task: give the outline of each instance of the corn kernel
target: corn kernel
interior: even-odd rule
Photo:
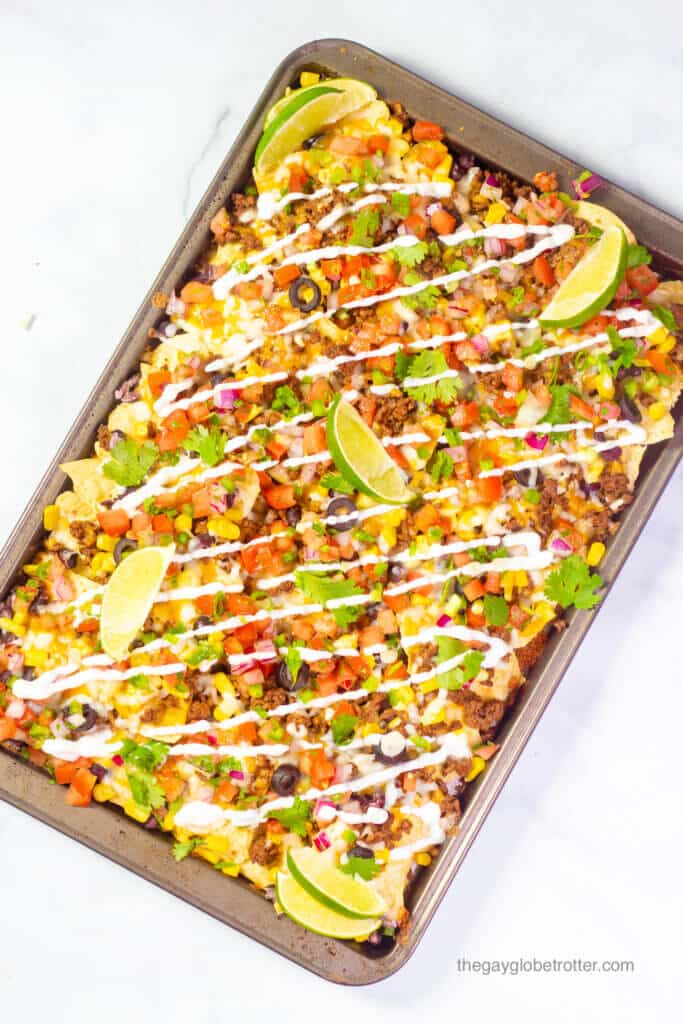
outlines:
[[[388,728],[393,729],[397,728],[401,724],[401,720],[399,716],[395,716],[388,724]]]
[[[671,333],[667,333],[667,337],[657,344],[658,351],[664,354],[668,354],[675,347],[676,341],[675,337]]]
[[[58,528],[60,516],[58,506],[53,504],[45,507],[43,515],[43,525],[45,529],[51,531]]]
[[[111,800],[115,795],[115,790],[110,786],[104,783],[96,784],[93,790],[93,797],[98,802],[105,802]]]
[[[226,853],[230,844],[228,837],[219,835],[209,835],[204,840],[203,845],[210,850],[219,853]]]
[[[142,823],[146,822],[149,817],[149,809],[142,808],[133,800],[126,800],[123,804],[123,808],[126,814],[135,820]]]
[[[35,648],[24,648],[24,660],[26,665],[34,668],[43,669],[47,667],[47,663],[48,655],[46,651],[41,651]]]
[[[667,410],[662,402],[655,402],[647,409],[650,419],[657,421],[663,418]]]
[[[485,760],[477,755],[472,756],[472,766],[466,777],[467,782],[471,781],[484,771],[486,764]]]
[[[374,856],[376,861],[380,862],[385,863],[389,860],[389,850],[385,849],[374,850]]]
[[[189,515],[181,514],[175,519],[175,528],[177,532],[191,532],[193,520]]]
[[[511,571],[506,571],[502,577],[501,582],[505,599],[509,603],[512,599],[515,584],[515,573]]]
[[[96,539],[96,546],[100,551],[113,552],[117,542],[117,538],[108,536],[107,534],[99,533]]]
[[[214,517],[208,520],[208,527],[209,531],[221,539],[230,540],[235,540],[239,538],[240,534],[240,529],[236,524],[223,517]]]
[[[430,866],[432,859],[430,855],[426,853],[421,852],[416,855],[415,859],[417,863],[421,866]]]
[[[113,572],[116,566],[115,561],[111,553],[106,552],[99,552],[93,556],[91,563],[92,571],[97,575],[109,573]]]
[[[320,74],[318,73],[307,71],[303,71],[300,76],[300,83],[301,87],[307,87],[316,84],[320,79]]]
[[[485,223],[488,225],[493,225],[502,222],[507,212],[506,206],[499,202],[493,202],[489,207],[484,218]]]
[[[650,345],[659,348],[660,344],[666,340],[668,333],[669,333],[664,325],[661,325],[648,335],[647,339]]]
[[[609,372],[605,372],[598,375],[596,382],[596,389],[599,395],[604,399],[612,399],[614,395],[614,380],[612,376]]]
[[[25,627],[18,622],[16,616],[14,619],[2,617],[0,620],[0,630],[2,630],[13,633],[17,636],[24,636],[26,632]]]
[[[593,542],[590,547],[587,554],[586,559],[588,565],[594,567],[598,565],[604,556],[606,549],[604,544],[599,542]]]

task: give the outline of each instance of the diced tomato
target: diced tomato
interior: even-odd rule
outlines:
[[[486,592],[490,594],[495,594],[499,593],[501,588],[500,579],[500,573],[492,571],[487,574],[484,585]]]
[[[17,723],[13,718],[2,717],[0,720],[0,742],[10,739],[14,736],[17,730]]]
[[[485,587],[479,579],[471,580],[463,586],[463,591],[468,601],[472,602],[483,596],[485,593]]]
[[[227,607],[231,615],[249,615],[255,613],[258,607],[256,603],[250,598],[242,594],[231,594],[226,596],[226,601]]]
[[[413,126],[412,130],[412,134],[415,141],[438,140],[443,139],[444,135],[443,129],[438,125],[429,121],[416,121]]]
[[[408,216],[404,222],[407,231],[420,239],[424,239],[427,229],[427,222],[421,215],[414,213]]]
[[[127,512],[122,509],[107,509],[97,513],[98,522],[105,533],[110,536],[121,536],[128,531],[130,524],[130,519]]]
[[[489,504],[500,500],[503,489],[501,476],[492,476],[478,479],[477,483],[480,495],[483,502]]]
[[[517,237],[504,239],[506,243],[514,249],[518,251],[524,249],[526,246],[526,234],[522,233]],[[505,218],[507,222],[523,225],[524,223],[521,218],[509,212]]]
[[[378,152],[386,153],[388,150],[390,142],[390,138],[386,135],[382,134],[371,135],[367,140],[367,146],[371,153]]]
[[[319,401],[326,403],[332,395],[332,390],[328,381],[323,377],[318,377],[311,385],[308,394],[308,399],[310,402]]]
[[[209,515],[210,511],[211,494],[208,487],[204,487],[199,489],[193,493],[191,502],[193,509],[193,518],[203,518]]]
[[[218,800],[228,803],[232,801],[239,792],[239,787],[233,782],[228,779],[224,780],[216,787],[215,794]]]
[[[303,190],[309,181],[310,177],[307,171],[299,164],[295,164],[290,167],[289,176],[289,190],[294,192]]]
[[[322,272],[328,279],[336,281],[340,279],[342,272],[342,266],[340,257],[335,259],[321,260],[321,268]]]
[[[195,424],[203,422],[211,416],[212,412],[208,405],[205,403],[197,403],[190,406],[187,412],[188,418],[192,424]]]
[[[296,505],[296,499],[293,485],[278,484],[263,488],[263,494],[266,501],[273,509],[282,510],[292,507]]]
[[[604,332],[611,322],[610,317],[599,315],[590,320],[581,327],[582,332],[591,335],[599,334]]]
[[[77,770],[66,794],[66,802],[72,806],[76,806],[80,807],[90,805],[92,798],[92,791],[97,781],[95,776],[90,772],[88,768],[82,767]]]
[[[517,413],[517,401],[512,397],[507,397],[502,394],[498,394],[493,403],[495,411],[502,417],[513,416]]]
[[[430,220],[431,226],[435,232],[440,235],[447,235],[452,233],[456,225],[456,221],[454,217],[445,210],[441,209],[434,212],[431,216]]]
[[[288,444],[286,441],[282,441],[276,438],[271,438],[265,445],[266,450],[271,457],[277,460],[281,459],[288,449]]]
[[[676,369],[668,355],[654,349],[651,349],[645,353],[645,357],[656,372],[664,375],[671,376],[676,373]]]
[[[327,758],[322,750],[317,749],[308,752],[308,773],[314,786],[321,788],[325,787],[332,781],[335,771],[335,765]]]
[[[365,155],[369,152],[369,148],[365,140],[348,135],[334,135],[328,147],[331,152],[346,155]]]
[[[82,633],[97,632],[99,628],[99,620],[95,618],[90,618],[81,621],[75,628],[77,633]]]
[[[546,287],[552,286],[556,280],[551,266],[547,259],[544,255],[539,255],[534,259],[533,266],[533,272],[536,279],[540,284]]]
[[[439,514],[435,506],[429,504],[425,504],[416,512],[413,520],[414,526],[417,532],[424,532],[430,527],[435,525],[439,519]]]
[[[186,414],[183,410],[176,410],[163,420],[161,432],[157,438],[157,445],[161,451],[168,451],[175,450],[182,442],[190,431],[190,422]]]
[[[467,625],[474,629],[478,629],[484,627],[486,623],[486,619],[484,614],[478,614],[473,611],[471,607],[467,607],[466,617]]]
[[[502,372],[502,381],[506,388],[511,391],[517,392],[521,390],[523,386],[523,369],[511,363],[506,363]]]
[[[241,552],[241,559],[246,572],[250,575],[254,575],[267,574],[272,571],[273,557],[269,545],[265,543],[244,548]]]
[[[476,402],[470,402],[468,403],[461,403],[456,407],[451,416],[452,423],[457,428],[461,428],[469,426],[479,421],[479,407]]]
[[[168,371],[162,370],[150,373],[147,380],[151,393],[155,398],[159,397],[164,388],[171,380],[171,375]]]
[[[67,785],[72,782],[78,770],[83,767],[87,767],[88,762],[85,758],[80,758],[72,762],[62,760],[58,758],[53,758],[53,764],[55,781],[59,784],[63,785]]]
[[[383,596],[384,603],[394,612],[399,612],[406,609],[410,603],[409,596],[406,594],[397,594],[393,595],[385,592]]]
[[[136,537],[142,532],[151,528],[151,516],[145,512],[141,512],[134,515],[131,522],[130,532]]]
[[[659,281],[657,276],[645,263],[639,266],[631,269],[626,272],[626,277],[630,285],[634,289],[644,298],[657,288]]]
[[[196,606],[203,615],[212,616],[214,611],[215,595],[211,594],[199,595],[194,600]]]
[[[578,395],[571,394],[569,402],[571,411],[580,418],[591,420],[595,418],[595,413],[591,405]]]
[[[172,533],[174,530],[173,521],[167,514],[159,514],[152,516],[152,530],[156,533]]]
[[[211,286],[197,281],[191,281],[186,284],[181,291],[180,295],[180,299],[184,302],[191,304],[196,303],[205,303],[210,302],[213,298],[213,292]]]
[[[304,427],[303,438],[303,447],[304,455],[308,455],[317,454],[326,450],[327,445],[325,421],[320,420]]]
[[[237,734],[240,742],[249,743],[254,743],[258,736],[256,722],[244,722],[237,729]]]
[[[274,272],[274,278],[276,283],[279,288],[284,288],[286,287],[300,276],[300,270],[294,263],[277,268]]]

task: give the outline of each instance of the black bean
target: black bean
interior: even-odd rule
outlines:
[[[515,471],[513,473],[514,478],[521,486],[529,488],[538,487],[543,478],[541,471],[537,467],[532,467]]]
[[[117,564],[122,560],[123,556],[127,553],[137,549],[137,542],[130,538],[122,537],[117,542],[114,549],[114,559]]]
[[[625,391],[621,391],[618,397],[618,403],[624,418],[635,423],[642,421],[642,414],[639,408],[635,402]]]
[[[318,306],[321,300],[321,294],[320,289],[316,283],[310,278],[303,276],[293,281],[289,288],[289,299],[292,305],[304,313],[310,312]],[[309,298],[305,297],[310,292]]]
[[[326,516],[349,516],[356,511],[356,506],[354,500],[347,496],[340,496],[332,499],[327,506]],[[354,528],[358,521],[357,517],[347,519],[331,528],[336,532],[348,531]]]
[[[35,668],[31,667],[25,667],[22,673],[22,677],[27,681],[31,681],[35,680],[37,676],[37,672]]]
[[[299,667],[295,680],[293,679],[289,668],[285,661],[279,661],[276,671],[276,677],[278,685],[289,692],[297,690],[305,689],[309,681],[310,675],[310,669],[307,663],[303,662]]]
[[[603,460],[609,462],[618,460],[622,454],[622,449],[618,446],[611,449],[604,450],[600,453]]]
[[[213,619],[211,617],[204,615],[200,615],[195,623],[195,627],[199,627],[211,625],[213,623]]]
[[[298,768],[292,764],[281,764],[274,772],[271,778],[271,787],[279,796],[288,796],[293,793],[299,780],[301,774]]]
[[[298,524],[302,516],[302,511],[300,505],[293,505],[285,511],[285,520],[289,526],[294,527]]]
[[[399,582],[404,576],[406,571],[404,566],[400,563],[393,562],[395,563],[390,563],[388,570],[388,577],[391,582]]]
[[[73,735],[79,735],[87,732],[97,724],[98,720],[98,715],[94,708],[86,703],[82,705],[82,714],[84,718],[84,722],[73,730]]]
[[[374,859],[374,853],[372,849],[358,844],[355,844],[349,851],[348,856],[364,859]]]
[[[94,763],[89,766],[89,770],[98,780],[98,782],[102,782],[107,775],[107,771],[101,764]]]

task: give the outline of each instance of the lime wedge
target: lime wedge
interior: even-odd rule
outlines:
[[[603,231],[608,227],[617,226],[623,230],[629,243],[636,244],[636,238],[628,226],[611,210],[598,204],[581,200],[577,202],[574,212],[576,216]]]
[[[126,657],[131,643],[146,620],[175,551],[175,547],[170,545],[165,547],[146,547],[133,552],[120,563],[108,581],[103,595],[100,624],[100,636],[103,650],[117,662]]]
[[[327,442],[333,461],[346,480],[358,490],[380,501],[396,504],[405,504],[412,500],[414,494],[406,485],[396,465],[376,436],[352,406],[338,397],[330,408],[327,420]]]
[[[379,919],[360,919],[341,914],[325,906],[308,893],[294,878],[291,874],[281,872],[277,874],[276,887],[276,898],[285,913],[298,924],[318,934],[339,939],[362,939],[367,937],[381,925]]]
[[[608,226],[601,237],[581,260],[561,285],[551,301],[538,318],[543,327],[577,327],[591,319],[610,303],[625,272],[627,248],[627,241],[623,230],[617,226]]]
[[[324,82],[294,90],[285,95],[272,106],[266,115],[264,122],[264,130],[282,112],[295,96],[306,93],[321,86],[338,90],[346,94],[345,103],[349,105],[344,114],[340,114],[335,120],[337,120],[350,112],[367,104],[376,98],[376,90],[366,83],[359,80],[347,78],[324,79]]]
[[[265,127],[256,149],[254,163],[255,173],[261,175],[271,170],[287,155],[300,149],[306,139],[319,133],[325,126],[333,123],[367,101],[358,89],[337,89],[325,84],[310,87],[288,94],[287,101],[274,115]],[[358,86],[365,90],[371,87],[359,82]]]
[[[367,882],[340,871],[328,854],[320,853],[309,847],[296,848],[287,852],[287,865],[293,877],[314,899],[336,913],[359,919],[381,917],[386,911],[385,901]]]

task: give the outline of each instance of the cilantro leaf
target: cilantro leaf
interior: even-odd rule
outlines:
[[[183,860],[198,846],[202,844],[203,838],[197,837],[185,842],[178,842],[173,845],[172,852],[174,859],[178,862]]]
[[[294,392],[288,385],[277,387],[272,403],[272,408],[277,411],[281,411],[286,419],[292,418],[301,412],[301,403]]]
[[[484,613],[487,623],[495,627],[502,627],[506,625],[509,617],[509,609],[507,601],[503,597],[490,594],[484,595]]]
[[[567,423],[572,419],[572,413],[570,407],[570,395],[577,393],[573,385],[566,384],[564,385],[555,385],[550,387],[551,395],[551,403],[546,413],[540,422],[548,423],[553,425]],[[543,433],[539,429],[538,433]]]
[[[354,493],[354,487],[339,473],[327,473],[321,479],[319,486],[342,493],[349,494]]]
[[[508,309],[512,309],[521,304],[524,299],[525,293],[524,287],[520,285],[512,288],[509,296],[506,300],[506,305]]]
[[[357,876],[366,881],[371,881],[382,869],[383,865],[374,859],[374,857],[369,858],[363,857],[349,856],[347,862],[340,865],[340,870],[345,873],[353,876]]]
[[[215,646],[208,642],[199,642],[189,656],[184,659],[187,665],[193,667],[199,665],[201,662],[209,660],[218,660],[223,655],[223,651],[220,647]]]
[[[269,817],[274,818],[279,821],[285,828],[294,833],[303,837],[307,836],[307,830],[306,826],[311,817],[312,810],[312,806],[311,802],[302,800],[295,796],[293,806],[269,812]]]
[[[428,253],[428,245],[424,242],[418,242],[409,246],[395,246],[389,252],[390,257],[403,266],[412,268],[421,263]]]
[[[427,311],[434,308],[441,294],[438,287],[430,284],[414,294],[401,296],[400,301],[410,309],[419,309]],[[417,281],[405,282],[413,284],[419,283]]]
[[[374,206],[362,210],[352,224],[352,231],[349,244],[367,247],[373,246],[374,236],[379,227],[380,221],[380,213]]]
[[[408,216],[410,212],[410,196],[398,192],[394,192],[391,197],[391,205],[393,208],[400,216],[404,218]]]
[[[450,377],[413,387],[407,387],[408,394],[417,400],[429,405],[436,401],[446,404],[453,402],[462,383],[459,378]],[[448,371],[449,367],[444,354],[436,350],[424,350],[411,359],[406,378],[427,378],[437,376]]]
[[[564,609],[573,605],[578,608],[585,609],[591,608],[597,604],[601,598],[596,592],[603,582],[602,578],[598,574],[592,573],[586,562],[579,555],[573,554],[563,560],[560,566],[547,577],[544,590],[546,595],[550,600],[560,604]]]
[[[438,449],[433,455],[427,466],[427,470],[434,481],[438,482],[453,475],[454,463],[452,457],[443,449]]]
[[[133,439],[126,438],[115,445],[111,452],[112,460],[103,465],[103,472],[106,477],[125,487],[138,486],[144,479],[159,455],[158,447],[149,441],[139,446]]]
[[[166,799],[163,791],[152,774],[145,771],[135,773],[127,772],[127,776],[133,798],[139,806],[150,811],[165,804]]]
[[[358,587],[349,579],[331,579],[329,575],[320,573],[296,571],[296,577],[297,585],[308,599],[315,603],[325,604],[332,600],[362,594],[362,589]]]
[[[296,647],[293,646],[288,648],[287,652],[284,658],[285,663],[289,671],[293,684],[296,684],[298,676],[303,660],[300,650]]]
[[[645,246],[634,244],[629,244],[627,248],[627,269],[632,269],[644,264],[650,264],[652,260],[652,256]]]
[[[152,739],[143,744],[138,744],[127,737],[123,742],[120,751],[120,755],[124,761],[145,772],[151,772],[161,765],[166,759],[170,747],[166,744]]]
[[[657,305],[652,310],[653,315],[671,332],[675,332],[677,328],[676,320],[672,312],[661,305]]]
[[[184,443],[187,450],[197,452],[204,463],[211,468],[216,465],[223,459],[227,437],[219,428],[213,425],[209,428],[201,425],[189,431]]]
[[[630,338],[623,338],[613,326],[609,325],[606,330],[607,334],[612,346],[612,352],[618,355],[616,359],[611,365],[610,370],[615,377],[621,367],[628,368],[632,366],[634,361],[638,354],[638,348],[636,342]]]
[[[358,720],[356,716],[344,713],[334,717],[331,723],[331,728],[333,740],[336,745],[341,745],[347,743],[353,737]]]

